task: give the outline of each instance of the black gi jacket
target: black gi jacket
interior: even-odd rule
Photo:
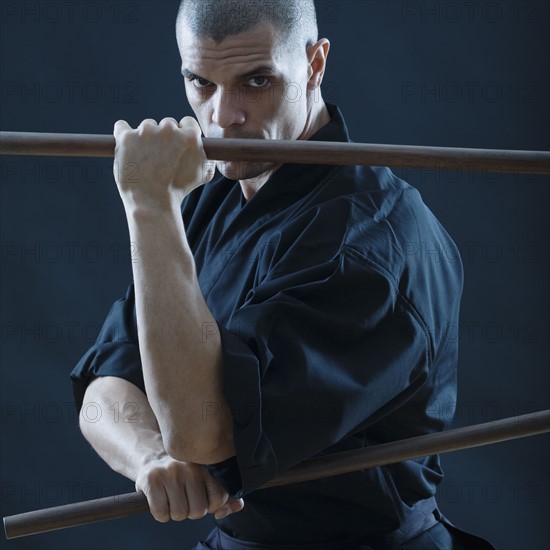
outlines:
[[[286,164],[246,203],[238,182],[221,177],[193,191],[182,203],[182,216],[196,264],[200,287],[222,335],[224,394],[232,414],[236,457],[209,467],[211,474],[235,496],[245,496],[245,509],[215,522],[229,534],[252,541],[295,544],[366,536],[396,530],[408,516],[414,503],[432,496],[443,476],[437,455],[321,480],[262,490],[255,489],[279,473],[308,458],[447,429],[455,408],[459,307],[463,281],[462,263],[455,244],[414,188],[383,167],[322,166]],[[86,386],[94,376],[119,376],[144,389],[135,321],[134,292],[131,284],[124,298],[113,305],[96,342],[71,373],[78,408],[81,404]],[[350,141],[340,109],[328,103],[331,120],[310,139],[320,141]],[[204,404],[204,420],[218,404]],[[204,326],[203,337],[207,339],[212,327]]]

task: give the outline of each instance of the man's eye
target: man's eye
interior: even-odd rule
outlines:
[[[195,87],[200,89],[205,88],[211,85],[211,84],[212,83],[207,80],[202,78],[197,77],[192,79],[193,84]]]
[[[269,78],[264,76],[258,76],[254,77],[249,80],[249,84],[253,87],[259,88],[264,87],[269,83]]]

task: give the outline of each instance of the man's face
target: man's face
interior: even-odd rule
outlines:
[[[183,22],[178,28],[178,40],[187,95],[190,104],[206,137],[215,138],[298,139],[304,130],[307,117],[307,97],[308,65],[305,53],[298,60],[287,48],[278,48],[276,32],[271,24],[263,23],[244,33],[228,36],[219,44],[210,38],[194,35]],[[273,165],[241,162],[220,162],[216,165],[222,174],[230,179],[241,180],[253,178],[268,170]]]

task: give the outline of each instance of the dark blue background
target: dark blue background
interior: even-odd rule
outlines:
[[[13,157],[1,158],[2,324],[1,407],[1,509],[5,515],[133,490],[133,484],[109,470],[79,434],[68,373],[92,342],[112,302],[123,294],[132,275],[126,221],[108,159]],[[361,142],[549,150],[549,34],[550,4],[546,1],[328,1],[320,2],[320,33],[333,41],[324,86],[325,99],[340,104],[355,141]],[[396,170],[418,189],[461,249],[466,278],[460,328],[459,399],[455,427],[547,409],[549,391],[548,294],[548,219],[549,177],[543,176],[420,170]],[[85,2],[1,0],[1,126],[2,130],[109,133],[119,117],[136,126],[142,119],[192,114],[185,97],[173,27],[178,1],[114,1]],[[540,436],[442,456],[446,477],[438,498],[444,512],[459,525],[485,535],[500,549],[541,549],[549,547],[549,438]],[[11,541],[2,540],[2,547],[37,549],[118,549],[187,548],[212,526],[211,518],[163,525],[143,516]]]

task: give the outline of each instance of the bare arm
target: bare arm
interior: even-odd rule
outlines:
[[[105,462],[115,471],[136,482],[136,489],[144,492],[147,497],[152,514],[158,521],[165,522],[169,520],[198,519],[209,513],[215,513],[218,518],[226,511],[230,513],[242,510],[243,500],[232,499],[202,465],[175,460],[166,452],[156,418],[144,393],[131,383],[117,377],[100,377],[91,382],[87,389],[80,419],[80,427],[84,436]]]
[[[138,250],[137,261],[132,264],[136,298],[136,312],[140,350],[143,367],[144,380],[151,406],[157,417],[166,448],[170,455],[181,460],[206,463],[217,463],[234,455],[232,418],[222,392],[222,357],[221,342],[216,323],[204,300],[198,283],[194,260],[187,241],[179,208],[165,210],[152,207],[140,207],[127,213],[130,238]],[[209,403],[215,404],[217,413],[204,418],[204,406]]]
[[[201,463],[217,463],[235,455],[233,439],[233,420],[222,391],[222,347],[217,325],[203,297],[199,284],[193,255],[188,243],[180,209],[182,201],[187,194],[213,176],[213,166],[206,170],[207,162],[200,137],[200,128],[196,120],[186,117],[179,124],[173,119],[165,119],[158,125],[152,120],[144,120],[135,131],[124,120],[116,123],[114,132],[116,140],[114,174],[125,209],[131,241],[137,248],[137,261],[132,264],[139,342],[145,386],[150,404],[158,421],[165,447],[170,455],[180,460]],[[205,404],[215,404],[214,411],[205,422],[203,416]]]

